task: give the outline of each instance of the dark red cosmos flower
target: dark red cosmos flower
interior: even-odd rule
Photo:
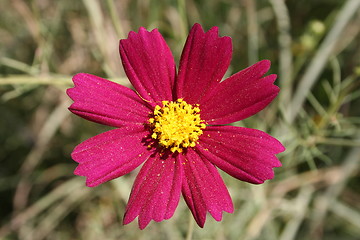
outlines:
[[[279,91],[278,87],[273,84],[277,75],[262,76],[270,69],[270,61],[263,60],[221,81],[230,63],[232,52],[231,37],[218,37],[218,28],[214,27],[205,33],[199,24],[195,24],[190,32],[181,57],[178,74],[171,51],[157,29],[149,32],[144,28],[140,28],[138,33],[130,32],[128,38],[120,41],[120,54],[125,71],[136,91],[93,75],[81,73],[73,77],[75,87],[68,89],[67,93],[74,102],[69,108],[71,112],[89,120],[117,128],[86,140],[74,149],[71,157],[79,164],[74,173],[81,176],[86,176],[86,185],[92,187],[121,176],[132,171],[143,163],[142,167],[134,183],[124,217],[124,224],[128,224],[137,217],[141,229],[145,228],[151,220],[160,221],[172,217],[178,204],[181,192],[199,227],[203,227],[207,211],[219,222],[222,218],[222,211],[232,213],[234,209],[230,195],[216,167],[240,180],[257,184],[274,177],[273,168],[282,166],[275,154],[282,152],[284,148],[278,140],[259,130],[225,125],[249,117],[263,109],[275,98]]]

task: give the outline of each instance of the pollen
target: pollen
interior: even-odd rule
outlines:
[[[154,110],[152,116],[148,121],[152,131],[151,138],[156,139],[161,147],[170,149],[171,152],[175,153],[176,151],[181,153],[186,148],[191,147],[195,147],[199,138],[206,126],[205,122],[200,117],[200,110],[199,105],[191,105],[182,99],[178,99],[175,101],[162,101],[162,106],[157,105]]]

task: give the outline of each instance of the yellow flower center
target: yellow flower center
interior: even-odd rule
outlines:
[[[169,148],[171,152],[182,152],[184,148],[195,146],[199,138],[206,126],[204,122],[200,117],[200,109],[198,104],[194,106],[186,102],[182,99],[178,99],[175,101],[162,101],[162,107],[157,105],[154,110],[153,116],[148,120],[152,129],[152,138],[158,140],[159,144],[165,148]]]

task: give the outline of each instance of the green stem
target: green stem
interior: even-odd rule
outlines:
[[[188,224],[189,222],[188,229],[186,239],[187,240],[192,240],[193,233],[194,229],[195,222],[193,217],[191,213],[189,215],[189,220]]]

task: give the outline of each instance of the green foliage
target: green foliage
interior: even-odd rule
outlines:
[[[310,1],[282,0],[216,0],[212,1],[202,0],[127,0],[123,1],[107,0],[60,1],[40,0],[0,1],[0,74],[0,165],[0,239],[263,239],[267,240],[310,239],[357,239],[360,234],[360,194],[359,190],[360,136],[360,57],[360,17],[358,0],[339,1],[335,0]],[[133,173],[95,188],[85,188],[84,179],[72,174],[76,164],[70,158],[71,151],[80,142],[108,128],[71,116],[67,108],[71,103],[64,90],[72,86],[71,75],[80,72],[87,72],[112,79],[126,86],[130,86],[122,69],[117,49],[119,39],[126,38],[128,32],[140,27],[159,28],[178,61],[189,29],[196,21],[208,29],[214,25],[219,26],[221,34],[232,37],[234,50],[233,59],[227,75],[234,73],[261,59],[270,59],[273,65],[271,71],[279,76],[277,83],[282,89],[278,99],[259,114],[236,124],[266,130],[283,142],[287,149],[280,157],[284,166],[276,170],[276,178],[262,185],[255,186],[224,176],[236,208],[234,214],[224,214],[222,223],[217,223],[209,215],[203,230],[194,225],[190,213],[182,200],[172,220],[154,224],[142,231],[138,230],[136,222],[122,227],[122,217],[135,174]]]

